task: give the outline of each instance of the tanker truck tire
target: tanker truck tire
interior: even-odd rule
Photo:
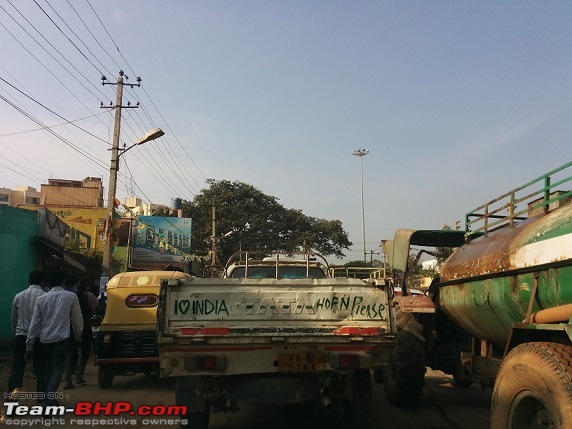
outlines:
[[[539,342],[521,344],[510,352],[504,360],[499,371],[494,387],[491,405],[491,429],[516,429],[536,427],[544,427],[556,429],[563,429],[572,428],[572,346],[557,343]]]
[[[397,327],[396,343],[391,355],[390,361],[388,366],[383,367],[383,379],[387,400],[396,407],[403,408],[417,407],[421,403],[425,382],[424,378],[426,370],[425,363],[425,340],[423,336],[423,327],[416,319],[414,314],[403,312],[397,302],[393,302],[396,317]]]

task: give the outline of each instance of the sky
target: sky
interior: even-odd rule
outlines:
[[[571,160],[572,110],[572,3],[568,1],[286,1],[260,0],[210,1],[4,0],[0,1],[0,187],[32,186],[37,189],[50,178],[80,180],[86,177],[101,177],[107,192],[115,110],[99,107],[115,103],[115,85],[101,85],[101,75],[114,84],[121,69],[133,84],[139,75],[141,87],[125,88],[123,103],[141,107],[122,110],[120,143],[129,146],[152,128],[161,127],[166,136],[131,150],[121,157],[117,197],[139,196],[143,201],[169,205],[172,198],[191,199],[206,186],[206,179],[241,181],[279,199],[280,204],[316,218],[339,219],[353,244],[344,260],[363,260],[360,159],[352,153],[362,147],[370,152],[362,158],[366,257],[378,258],[380,240],[391,239],[398,228],[435,229],[461,220],[468,211]]]

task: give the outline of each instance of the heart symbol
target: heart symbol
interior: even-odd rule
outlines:
[[[181,300],[183,301],[179,301],[178,305],[179,311],[183,315],[187,313],[190,307],[190,303],[191,304],[189,300]]]

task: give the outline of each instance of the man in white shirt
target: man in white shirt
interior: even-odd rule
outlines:
[[[65,272],[55,269],[48,278],[51,288],[49,292],[37,297],[35,307],[29,329],[26,345],[26,356],[28,361],[31,356],[31,352],[34,348],[35,339],[39,336],[42,352],[42,358],[44,362],[46,386],[44,404],[49,405],[57,405],[56,394],[65,368],[69,337],[72,328],[77,342],[80,343],[83,326],[83,319],[78,298],[75,293],[64,290],[61,285],[65,277]]]
[[[7,392],[11,394],[14,390],[22,387],[23,379],[26,363],[25,357],[27,336],[37,297],[44,294],[43,288],[44,282],[44,276],[43,272],[34,270],[29,275],[29,287],[23,291],[15,295],[12,306],[12,327],[15,334],[13,362],[9,379]],[[44,392],[45,388],[44,371],[39,343],[37,339],[32,362],[34,373],[37,379],[37,392]]]

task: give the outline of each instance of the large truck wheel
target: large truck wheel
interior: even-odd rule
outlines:
[[[401,408],[414,407],[419,405],[423,396],[424,379],[426,370],[425,363],[425,340],[423,336],[423,327],[416,319],[413,313],[403,312],[395,300],[392,304],[395,310],[397,329],[396,343],[391,355],[389,366],[383,367],[383,381],[387,398],[390,403]]]
[[[536,427],[543,427],[557,429],[572,428],[572,346],[555,343],[539,342],[521,344],[510,352],[504,360],[496,379],[492,397],[491,414],[491,429],[516,429]]]
[[[98,368],[98,373],[97,378],[99,387],[103,389],[107,389],[112,386],[115,375],[114,369],[111,365],[107,364],[108,365],[100,365]]]

